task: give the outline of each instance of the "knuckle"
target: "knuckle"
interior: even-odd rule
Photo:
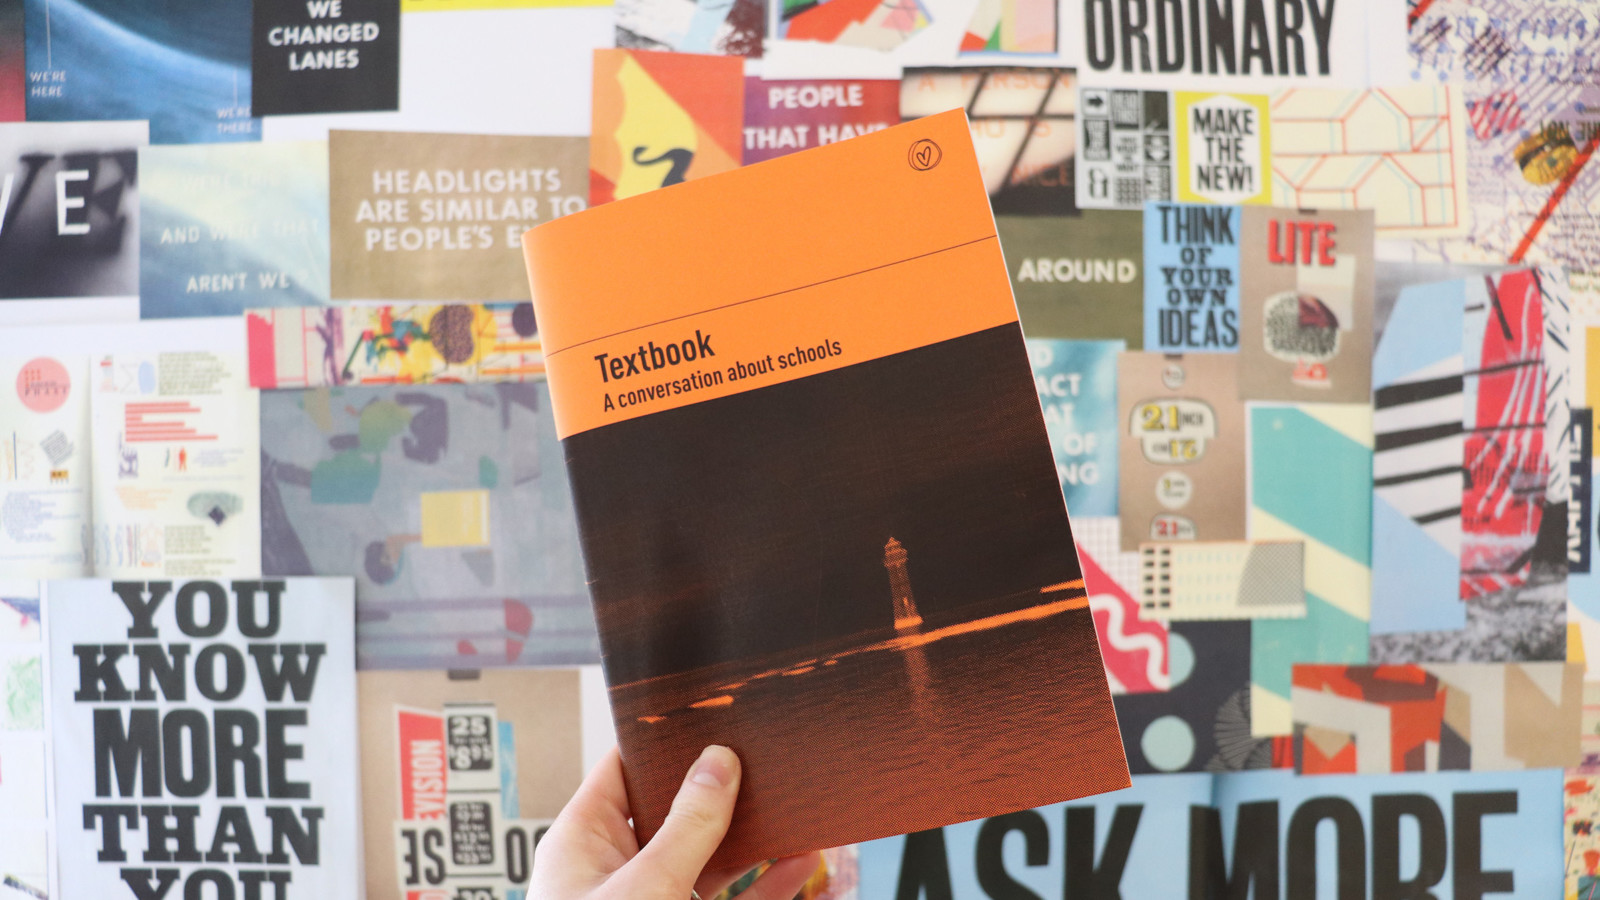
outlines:
[[[677,821],[679,825],[696,831],[710,830],[720,826],[722,817],[721,811],[706,803],[690,800],[683,800],[674,805],[669,815]]]

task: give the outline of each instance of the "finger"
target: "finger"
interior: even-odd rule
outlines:
[[[540,859],[569,860],[561,866],[563,872],[581,882],[589,883],[609,875],[621,867],[638,852],[637,839],[629,823],[629,807],[618,749],[613,747],[590,772],[540,843]],[[574,860],[586,861],[585,871],[574,871],[570,863]],[[540,868],[536,863],[534,874],[536,879],[540,877]]]
[[[739,759],[729,748],[713,745],[705,749],[690,769],[663,824],[628,867],[630,881],[636,877],[649,880],[644,883],[670,883],[674,892],[686,897],[729,828],[738,791],[741,771]]]
[[[815,852],[777,860],[745,891],[739,895],[739,900],[792,900],[821,865],[821,854]]]
[[[755,866],[741,866],[734,868],[729,868],[704,871],[694,885],[695,891],[703,898],[714,898],[755,868]]]

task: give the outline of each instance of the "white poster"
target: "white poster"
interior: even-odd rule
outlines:
[[[46,689],[39,581],[0,578],[0,900],[41,900],[56,895],[51,854],[52,827],[47,789],[49,782],[49,724],[46,712]]]
[[[95,572],[104,578],[249,577],[260,573],[260,487],[259,394],[248,387],[244,357],[203,351],[106,355],[95,359],[93,406],[95,475],[93,520]]]
[[[141,900],[192,898],[215,900],[317,900],[361,897],[353,587],[350,579],[291,579],[275,581],[112,582],[84,580],[49,583],[45,594],[52,673],[50,693],[62,897]]]

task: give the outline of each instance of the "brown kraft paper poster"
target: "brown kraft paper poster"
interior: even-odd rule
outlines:
[[[368,900],[405,900],[407,889],[401,882],[402,861],[398,857],[397,824],[402,818],[402,793],[418,789],[402,783],[399,711],[438,715],[446,713],[446,705],[482,708],[491,706],[499,724],[509,723],[515,746],[515,760],[498,760],[500,766],[515,765],[513,779],[519,806],[515,818],[501,814],[502,819],[553,820],[582,780],[580,678],[576,670],[515,670],[470,670],[362,671],[358,673],[359,722],[365,883]],[[496,790],[488,796],[496,802],[502,793]],[[488,788],[489,784],[468,784],[474,788]],[[452,750],[446,737],[446,755]]]
[[[1239,357],[1239,394],[1242,399],[1305,402],[1362,403],[1370,402],[1374,291],[1374,220],[1372,211],[1321,211],[1243,206],[1240,238],[1241,330]]]
[[[1119,450],[1119,513],[1123,551],[1137,551],[1139,543],[1173,540],[1225,541],[1246,539],[1245,457],[1245,408],[1237,393],[1237,356],[1230,354],[1165,355],[1156,353],[1125,353],[1118,359]]]
[[[331,296],[336,299],[491,301],[529,299],[529,286],[521,248],[522,233],[537,224],[586,208],[587,140],[580,137],[543,137],[332,131],[329,136]]]

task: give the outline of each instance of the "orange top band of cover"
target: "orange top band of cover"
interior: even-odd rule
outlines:
[[[609,424],[888,356],[1019,320],[964,113],[954,110],[849,140],[610,203],[537,226],[523,236],[558,435],[562,438]]]

